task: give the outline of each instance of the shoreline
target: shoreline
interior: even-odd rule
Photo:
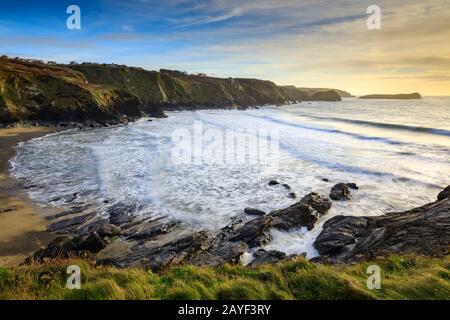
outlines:
[[[138,267],[159,271],[176,265],[217,266],[229,263],[240,265],[245,254],[254,249],[254,258],[249,265],[271,264],[294,259],[305,254],[288,255],[281,251],[261,249],[273,240],[270,230],[275,229],[287,231],[302,227],[312,230],[319,218],[329,211],[334,201],[351,200],[351,189],[360,189],[355,183],[338,183],[332,188],[328,198],[312,192],[288,207],[269,212],[247,213],[253,218],[233,220],[216,234],[206,230],[194,230],[180,220],[167,216],[152,218],[128,215],[137,208],[134,204],[116,203],[107,209],[107,217],[96,214],[95,207],[41,207],[22,190],[18,181],[8,174],[8,162],[14,153],[14,147],[20,142],[57,132],[57,128],[34,127],[22,128],[0,129],[0,266],[13,266],[25,262],[30,263],[70,257],[90,257],[96,264],[123,268]],[[380,216],[334,216],[326,222],[314,245],[320,254],[311,262],[338,264],[358,261],[388,254],[417,253],[436,257],[446,255],[448,240],[448,214],[450,206],[450,185],[438,195],[438,200],[408,211],[390,213]],[[419,245],[417,240],[426,237],[426,241]],[[268,185],[279,184],[274,179]],[[406,233],[411,236],[393,236]],[[245,211],[255,211],[251,207]],[[352,231],[346,229],[350,224]]]
[[[1,128],[0,131],[0,266],[14,266],[22,263],[25,259],[36,251],[47,245],[55,239],[55,235],[47,231],[47,222],[45,216],[59,209],[48,209],[40,207],[32,200],[28,196],[24,191],[20,190],[18,181],[9,174],[9,161],[14,155],[14,148],[19,143],[49,134],[57,131],[57,128],[34,127],[29,128]]]

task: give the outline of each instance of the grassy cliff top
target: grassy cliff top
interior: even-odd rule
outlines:
[[[427,258],[418,256],[392,256],[353,265],[317,265],[302,258],[273,265],[265,265],[257,267],[249,267],[230,265],[213,268],[186,266],[176,267],[158,274],[140,269],[117,269],[109,267],[96,267],[84,260],[64,260],[49,262],[42,265],[32,265],[13,268],[0,268],[0,299],[185,299],[234,299],[238,300],[251,299],[329,299],[333,300],[342,299],[450,299],[450,257],[446,256],[442,259]],[[69,265],[78,265],[82,271],[82,290],[69,290],[65,288],[66,280],[66,270]],[[381,290],[372,290],[367,288],[367,267],[375,264],[381,268]]]

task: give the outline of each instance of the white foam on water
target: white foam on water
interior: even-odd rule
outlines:
[[[11,172],[24,182],[31,197],[44,205],[87,204],[98,206],[100,212],[119,202],[138,205],[135,214],[155,216],[168,215],[186,222],[199,229],[217,230],[226,225],[235,217],[250,219],[242,212],[246,206],[268,211],[287,207],[309,192],[317,192],[326,196],[333,185],[339,182],[356,182],[361,188],[354,192],[352,201],[334,202],[329,214],[321,218],[313,230],[272,231],[273,239],[265,248],[283,251],[289,254],[307,253],[308,258],[318,255],[312,244],[326,220],[336,215],[378,215],[391,211],[405,210],[434,200],[439,189],[450,183],[450,137],[406,129],[412,126],[449,130],[450,100],[428,99],[411,104],[347,99],[340,103],[306,103],[277,108],[271,107],[245,111],[225,110],[205,110],[193,112],[168,112],[169,119],[144,120],[122,127],[66,131],[39,138],[19,145],[11,164]],[[171,137],[175,130],[184,129],[193,132],[194,123],[201,121],[203,131],[210,129],[239,132],[251,129],[270,129],[279,134],[279,153],[270,153],[257,163],[195,164],[174,164],[171,153],[175,145]],[[271,187],[266,184],[271,178],[288,184],[297,195],[297,200],[286,197],[288,192],[280,185]],[[397,104],[401,110],[415,109],[407,114],[391,112]],[[400,129],[380,126],[382,122],[398,124]],[[371,120],[376,126],[363,124]]]

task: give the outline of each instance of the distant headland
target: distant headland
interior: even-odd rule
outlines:
[[[418,93],[413,93],[409,94],[377,94],[367,95],[359,97],[359,99],[394,99],[403,100],[416,99],[420,99],[422,98],[420,94]]]

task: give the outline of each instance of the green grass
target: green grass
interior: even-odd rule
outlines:
[[[97,267],[84,260],[65,260],[49,262],[42,265],[23,266],[14,268],[0,268],[0,299],[170,299],[355,299],[450,299],[450,257],[436,259],[414,256],[392,256],[349,266],[316,265],[301,258],[276,265],[267,265],[253,268],[233,265],[227,265],[215,268],[196,267],[187,265],[170,269],[158,274],[141,269],[119,269],[107,267]],[[65,289],[67,267],[74,264],[82,269],[82,288],[78,290]],[[371,290],[367,288],[367,266],[375,264],[381,268],[381,290]]]

